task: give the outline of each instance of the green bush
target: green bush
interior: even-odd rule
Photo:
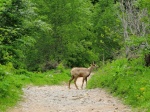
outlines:
[[[20,97],[21,96],[17,94],[22,94],[21,87],[22,89],[22,84],[20,83],[20,79],[15,76],[14,77],[13,71],[15,70],[12,65],[11,63],[8,63],[6,66],[0,65],[0,110],[2,110],[2,111],[6,109],[6,107],[14,105],[16,101],[18,101]]]
[[[150,68],[144,66],[144,63],[141,58],[137,58],[139,59],[134,59],[130,61],[129,61],[126,59],[121,59],[114,61],[111,63],[109,63],[100,69],[98,71],[90,80],[87,87],[90,88],[106,88],[112,93],[122,98],[125,102],[126,103],[136,108],[143,109],[145,109],[145,111],[150,111],[150,105],[149,101],[150,97],[150,80],[149,82],[150,76]]]

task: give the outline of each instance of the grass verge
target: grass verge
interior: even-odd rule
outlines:
[[[115,61],[114,61],[111,63],[106,64],[106,65],[99,69],[97,73],[90,79],[88,83],[87,88],[106,88],[112,93],[116,96],[120,97],[126,104],[130,105],[134,108],[139,109],[135,111],[144,112],[150,112],[150,100],[149,102],[150,96],[150,68],[148,67],[142,66],[144,65],[142,59],[134,59],[131,61],[126,60],[128,59],[120,59]]]
[[[25,70],[22,69],[18,70],[14,69],[11,64],[9,66],[9,64],[6,66],[0,65],[0,112],[5,112],[7,108],[12,106],[16,105],[17,101],[19,101],[20,100],[23,93],[22,88],[30,84],[38,86],[47,85],[58,85],[62,83],[63,82],[68,82],[68,81],[70,77],[70,70],[64,69],[61,68],[61,69],[54,70],[43,73],[37,73],[29,72]]]

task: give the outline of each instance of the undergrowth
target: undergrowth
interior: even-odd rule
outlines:
[[[150,112],[150,100],[149,102],[150,96],[150,69],[149,67],[145,67],[143,62],[142,59],[134,59],[131,61],[126,60],[128,59],[119,59],[115,61],[114,61],[111,63],[107,63],[106,65],[99,69],[97,73],[90,79],[88,83],[87,88],[106,88],[112,93],[117,96],[118,96],[127,104],[132,106],[132,107],[137,109],[138,107],[138,111],[146,112]]]
[[[10,64],[3,66],[5,65],[0,65],[0,112],[2,111],[2,112],[6,111],[7,108],[13,106],[20,100],[23,93],[22,88],[25,87],[30,84],[33,85],[41,86],[44,85],[56,85],[63,83],[61,82],[66,82],[69,80],[70,76],[70,71],[65,69],[60,65],[61,66],[58,66],[57,70],[54,70],[43,73],[38,72],[29,72],[23,69],[18,70],[14,69],[11,63],[8,63]]]

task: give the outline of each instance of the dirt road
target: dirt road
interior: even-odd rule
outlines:
[[[131,112],[131,109],[124,105],[118,100],[107,93],[103,90],[101,89],[97,89],[85,90],[87,89],[80,90],[76,90],[74,84],[73,85],[72,83],[70,91],[67,86],[68,85],[58,86],[50,86],[38,87],[32,86],[28,88],[23,89],[24,91],[24,100],[18,103],[20,104],[14,108],[9,110],[8,112]],[[78,79],[77,84],[77,85],[81,86],[81,79]]]

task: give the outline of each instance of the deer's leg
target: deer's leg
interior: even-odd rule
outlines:
[[[83,77],[82,84],[81,88],[83,89],[84,79],[85,81],[86,77]]]
[[[85,78],[86,84],[87,87],[87,77]]]
[[[78,77],[75,77],[74,82],[74,83],[76,87],[77,90],[78,88],[78,87],[76,83]]]
[[[68,89],[69,88],[70,90],[70,85],[71,81],[75,78],[74,77],[73,75],[72,77],[69,81]]]

